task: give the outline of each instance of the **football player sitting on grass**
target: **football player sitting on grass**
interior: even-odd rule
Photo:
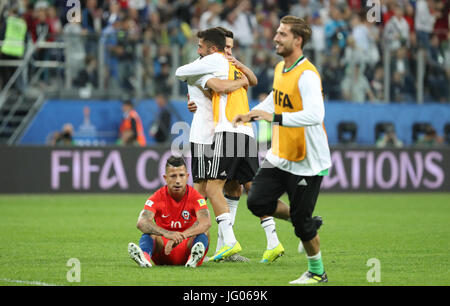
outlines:
[[[189,174],[183,158],[171,156],[167,161],[164,178],[167,184],[154,193],[147,201],[138,219],[137,228],[143,233],[139,242],[139,246],[133,243],[129,243],[128,250],[130,256],[140,267],[152,267],[151,261],[156,265],[183,265],[194,268],[201,265],[209,245],[209,229],[211,225],[209,210],[205,199],[193,188],[187,184]]]

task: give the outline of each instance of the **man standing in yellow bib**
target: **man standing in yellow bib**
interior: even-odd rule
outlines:
[[[27,30],[27,26],[25,21],[18,15],[17,9],[11,9],[4,25],[0,25],[0,40],[4,39],[0,49],[0,59],[9,60],[16,60],[22,58],[25,52],[25,43]],[[2,80],[2,84],[0,81],[0,89],[7,84],[10,78],[13,74],[16,68],[14,67],[2,67],[0,77]]]
[[[317,226],[312,217],[318,196],[323,176],[328,174],[328,170],[331,165],[331,159],[327,136],[323,122],[325,113],[320,74],[312,63],[304,57],[302,48],[311,37],[311,27],[301,18],[286,15],[281,20],[274,39],[277,54],[283,57],[283,61],[277,64],[274,75],[273,90],[266,99],[246,114],[236,116],[233,121],[234,126],[254,120],[265,120],[272,123],[272,147],[267,153],[266,158],[254,179],[248,198],[248,207],[254,215],[260,217],[277,215],[277,199],[287,191],[290,203],[290,214],[296,236],[300,238],[308,258],[308,270],[299,278],[289,283],[294,284],[311,284],[328,281],[322,261],[319,237],[317,233]]]

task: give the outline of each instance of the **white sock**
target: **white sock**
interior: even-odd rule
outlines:
[[[225,245],[230,246],[234,246],[235,242],[236,244],[236,239],[233,230],[231,221],[231,217],[230,213],[224,213],[215,218],[218,223],[219,231],[222,233],[224,246]]]
[[[310,256],[309,256],[306,254],[307,259],[316,260],[322,259],[321,258],[321,251],[319,251],[316,255]]]
[[[216,249],[216,253],[222,248],[224,244],[223,239],[223,237],[220,227],[218,227],[218,236]]]
[[[279,242],[276,231],[275,224],[273,217],[269,217],[262,220],[261,221],[261,225],[264,230],[265,230],[267,241],[267,249],[269,250],[273,249],[278,246]]]
[[[238,207],[239,202],[239,198],[228,198],[226,195],[225,198],[228,205],[230,212],[232,225],[234,226],[235,222],[236,215]]]

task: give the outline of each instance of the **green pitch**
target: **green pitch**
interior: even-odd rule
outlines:
[[[134,227],[139,213],[149,195],[122,194],[118,195],[48,195],[0,196],[0,285],[162,285],[202,286],[219,285],[284,286],[301,275],[307,268],[306,255],[297,253],[298,240],[294,235],[291,223],[277,220],[277,231],[287,253],[272,264],[260,264],[259,261],[266,246],[265,235],[257,219],[247,209],[245,196],[241,200],[235,226],[235,233],[243,248],[242,255],[251,258],[250,263],[207,263],[196,269],[163,266],[146,269],[139,268],[128,256],[127,245],[130,241],[138,242],[141,233]],[[323,216],[324,224],[320,231],[323,259],[330,285],[450,285],[450,194],[321,194],[314,214]],[[74,267],[68,261],[75,257],[80,263],[80,282],[68,282],[67,276]],[[373,258],[379,261],[380,283],[369,283],[366,275],[375,276],[370,270],[376,267],[366,263]],[[211,231],[212,239],[208,255],[213,255],[216,243],[217,225],[214,221]]]

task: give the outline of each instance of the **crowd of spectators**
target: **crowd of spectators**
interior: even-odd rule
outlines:
[[[274,53],[273,38],[281,17],[290,14],[306,18],[311,25],[313,32],[311,41],[305,48],[305,53],[321,71],[324,93],[327,100],[344,100],[359,103],[384,103],[386,91],[392,103],[416,101],[418,49],[424,49],[426,62],[425,79],[425,101],[449,102],[450,56],[449,10],[450,4],[449,0],[381,0],[377,1],[357,0],[218,0],[80,0],[81,7],[80,22],[69,22],[67,13],[72,13],[69,1],[49,0],[20,0],[9,1],[26,21],[31,39],[35,41],[43,32],[47,40],[66,40],[70,46],[68,53],[75,86],[98,86],[98,67],[105,67],[105,88],[118,86],[131,94],[136,87],[136,71],[141,68],[142,88],[154,95],[160,92],[170,93],[175,81],[172,75],[174,56],[180,56],[179,64],[190,62],[196,58],[196,31],[215,26],[223,26],[233,31],[235,36],[234,55],[253,69],[259,80],[258,86],[252,90],[252,99],[270,90],[274,65],[280,58]],[[104,65],[98,64],[99,42],[104,46]],[[389,73],[384,72],[385,66],[383,60],[388,49],[390,53]],[[386,90],[384,80],[386,75],[390,76],[390,88]],[[0,18],[3,25],[7,7]],[[180,52],[173,53],[175,45]]]

